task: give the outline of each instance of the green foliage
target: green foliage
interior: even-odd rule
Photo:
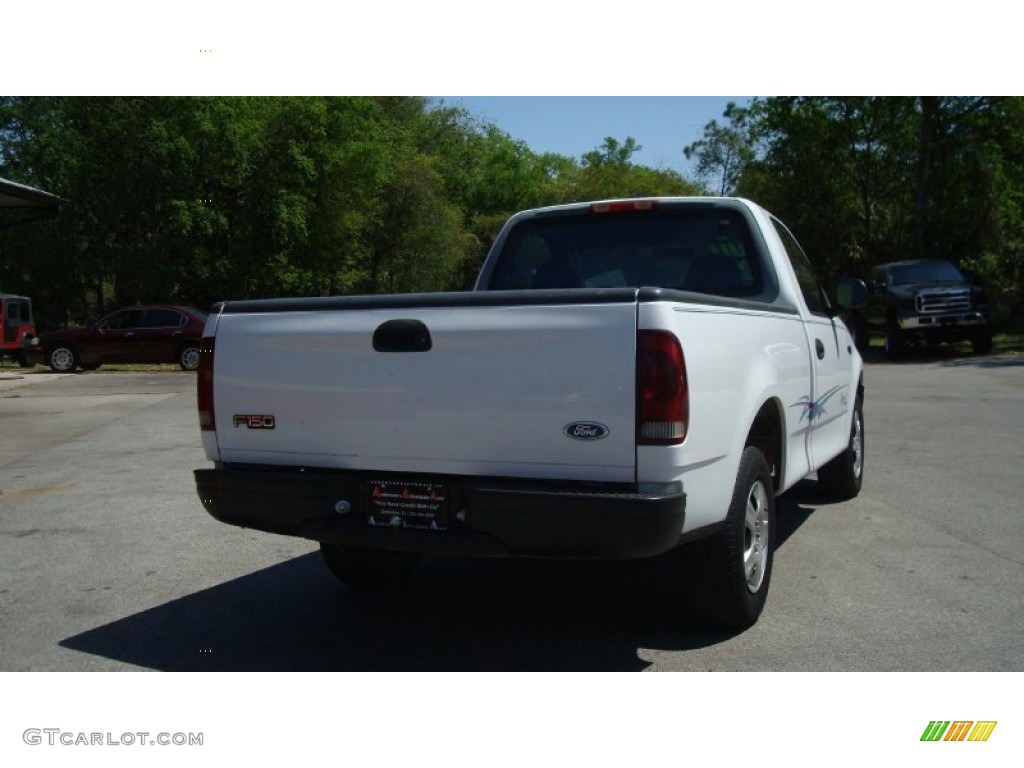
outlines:
[[[432,290],[456,283],[470,243],[458,205],[448,201],[441,179],[439,153],[422,143],[424,123],[430,119],[424,99],[316,98],[5,98],[0,105],[0,175],[59,193],[72,203],[59,220],[0,233],[2,286],[34,296],[41,326],[94,317],[120,304],[162,301],[208,306],[219,299],[326,294],[376,290]]]
[[[566,191],[564,196],[566,200],[586,200],[665,195],[688,195],[699,194],[699,187],[672,171],[652,169],[632,163],[632,155],[641,149],[632,137],[628,137],[622,143],[611,137],[607,137],[601,146],[583,155],[581,167],[575,168],[560,181]]]
[[[873,265],[896,259],[946,258],[977,274],[988,285],[997,320],[1009,319],[1024,300],[1024,99],[1017,97],[786,97],[754,100],[745,110],[728,109],[725,128],[714,120],[705,127],[704,137],[683,150],[688,158],[697,160],[697,174],[702,181],[720,180],[719,189],[755,199],[787,221],[829,282],[846,275],[864,276]]]
[[[733,194],[745,168],[754,158],[754,141],[748,130],[748,110],[729,101],[723,116],[730,122],[723,127],[715,119],[705,125],[703,137],[682,149],[687,160],[697,159],[695,173],[697,180],[719,195]]]
[[[610,137],[579,158],[535,153],[523,142],[455,107],[416,97],[161,98],[1,97],[0,102],[0,175],[65,196],[72,204],[56,219],[0,231],[0,288],[33,296],[41,327],[94,318],[115,306],[136,302],[177,302],[205,307],[220,299],[469,288],[484,255],[508,216],[517,210],[570,201],[659,195],[738,194],[755,199],[787,221],[827,279],[866,273],[872,265],[892,259],[934,256],[958,263],[985,281],[1000,318],[1010,320],[1024,303],[1024,99],[1017,97],[795,97],[756,99],[744,108],[733,104],[682,152],[695,163],[696,180],[634,163],[637,141]]]
[[[740,189],[787,219],[807,250],[824,266],[829,277],[864,273],[871,264],[913,256],[912,229],[915,130],[912,99],[854,98],[782,98],[756,102],[751,108],[752,130],[762,147],[761,157],[748,163],[752,173],[741,181]]]

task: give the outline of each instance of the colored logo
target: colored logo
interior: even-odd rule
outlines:
[[[584,440],[588,441],[601,439],[607,436],[610,432],[609,428],[602,424],[595,422],[574,422],[564,426],[563,433],[568,437],[578,440]]]
[[[844,388],[843,386],[836,386],[821,395],[818,400],[812,400],[809,396],[805,396],[789,407],[803,407],[800,419],[801,423],[806,418],[810,424],[823,415],[827,413],[826,403]]]
[[[920,740],[925,741],[988,741],[998,721],[930,721]]]

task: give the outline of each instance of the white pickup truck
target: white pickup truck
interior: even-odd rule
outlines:
[[[204,333],[197,391],[202,440],[212,467],[194,471],[204,509],[225,523],[318,541],[329,570],[352,587],[392,586],[407,577],[422,554],[630,559],[673,553],[694,606],[711,622],[739,628],[755,623],[764,605],[773,565],[775,497],[814,472],[827,493],[849,499],[860,491],[864,467],[863,362],[798,243],[782,223],[755,203],[733,198],[653,198],[580,203],[526,211],[512,216],[495,241],[472,292],[231,301],[214,306]],[[846,309],[863,303],[866,288],[858,281],[843,281],[836,301]]]

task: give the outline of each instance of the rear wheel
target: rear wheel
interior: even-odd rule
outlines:
[[[335,577],[354,588],[364,590],[379,590],[393,588],[407,581],[410,577],[421,556],[417,553],[351,548],[335,544],[321,543],[321,553],[328,568]]]
[[[77,354],[71,347],[64,345],[59,345],[54,347],[49,351],[47,361],[48,365],[54,372],[61,373],[72,372],[78,366],[79,362]]]
[[[713,536],[685,546],[679,551],[685,566],[688,594],[693,605],[703,617],[715,624],[734,629],[744,629],[754,624],[763,610],[768,592],[773,562],[775,517],[774,489],[769,466],[761,450],[749,445],[743,452],[724,528]]]
[[[190,344],[181,348],[178,353],[177,360],[179,365],[183,370],[190,371],[194,371],[198,369],[199,364],[200,352],[198,344]]]
[[[855,401],[850,438],[847,448],[838,456],[817,470],[819,486],[827,495],[843,500],[855,498],[861,490],[863,477],[865,444],[864,437],[863,399],[859,395]]]

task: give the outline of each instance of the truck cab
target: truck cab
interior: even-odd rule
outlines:
[[[31,301],[28,297],[9,294],[0,294],[0,359],[12,358],[22,367],[30,367],[27,353],[28,346],[36,334]]]

